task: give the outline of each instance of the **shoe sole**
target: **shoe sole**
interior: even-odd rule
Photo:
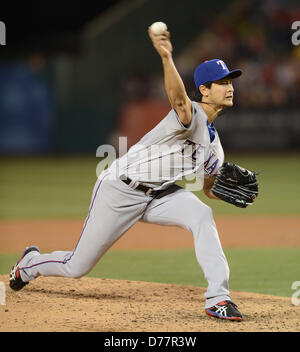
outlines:
[[[225,317],[215,312],[211,311],[207,309],[205,309],[206,314],[209,316],[214,317],[219,319],[235,321],[240,321],[244,320],[240,317],[234,317],[236,316],[230,317]]]

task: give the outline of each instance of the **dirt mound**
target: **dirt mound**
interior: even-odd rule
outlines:
[[[51,277],[52,278],[40,277],[32,282],[19,292],[12,291],[8,286],[8,275],[0,275],[0,281],[5,282],[6,288],[6,305],[0,305],[0,331],[37,332],[80,332],[84,331],[113,332],[202,332],[206,331],[215,332],[237,331],[242,332],[257,332],[300,331],[300,322],[299,317],[300,307],[292,305],[290,298],[266,295],[232,291],[232,299],[239,307],[245,319],[241,322],[230,322],[208,317],[204,311],[204,288],[188,286],[92,278],[71,279]]]

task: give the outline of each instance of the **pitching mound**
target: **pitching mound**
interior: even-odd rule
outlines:
[[[299,307],[292,305],[290,298],[233,291],[232,299],[239,307],[244,316],[244,322],[232,322],[220,320],[206,316],[204,309],[204,295],[205,289],[192,286],[188,286],[92,278],[71,279],[63,278],[48,278],[42,277],[37,279],[18,292],[12,291],[8,286],[8,275],[0,275],[0,280],[6,283],[6,305],[0,305],[0,331],[65,332],[95,331],[100,332],[201,332],[207,331],[214,332],[239,331],[244,332],[277,331],[300,331]]]

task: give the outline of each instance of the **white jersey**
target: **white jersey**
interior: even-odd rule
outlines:
[[[190,123],[187,127],[182,124],[175,110],[171,110],[166,117],[149,132],[124,155],[113,163],[110,169],[116,171],[119,176],[124,175],[128,177],[138,184],[140,183],[152,187],[156,190],[168,188],[166,187],[187,175],[194,174],[199,177],[206,177],[216,175],[224,160],[224,154],[217,131],[215,131],[213,142],[211,140],[208,128],[207,115],[198,103],[192,101],[192,118]]]

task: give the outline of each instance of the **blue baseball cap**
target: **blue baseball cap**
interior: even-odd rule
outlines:
[[[238,69],[230,71],[226,65],[223,60],[217,59],[212,59],[214,60],[209,60],[202,63],[195,69],[194,74],[194,81],[197,88],[201,85],[206,84],[204,83],[216,81],[226,77],[235,78],[239,77],[242,73],[242,70]]]

